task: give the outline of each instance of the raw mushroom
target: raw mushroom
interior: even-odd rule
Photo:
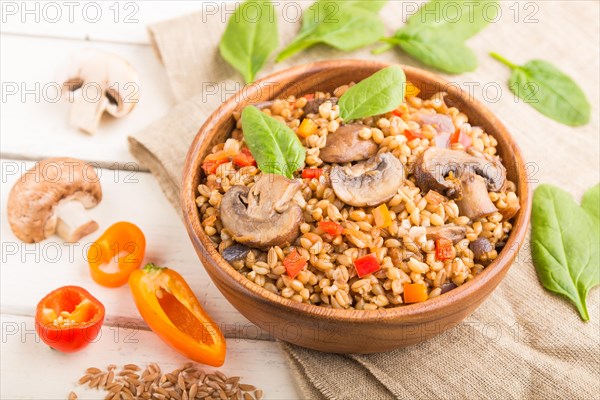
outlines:
[[[332,187],[337,197],[345,203],[349,205],[358,207],[371,206],[376,206],[389,200],[396,194],[403,183],[405,178],[405,174],[403,166],[399,160],[391,153],[383,153],[367,160],[348,167],[337,166],[332,169],[330,176]]]
[[[319,157],[325,162],[330,163],[336,163],[341,164],[350,162],[367,160],[377,154],[378,146],[372,139],[365,140],[359,137],[359,132],[366,126],[358,124],[341,125],[335,132],[328,135],[325,147],[321,149]]]
[[[462,226],[453,225],[452,223],[447,225],[436,227],[432,226],[426,227],[426,238],[429,240],[434,240],[444,238],[451,240],[455,244],[461,240],[466,237],[466,228]]]
[[[88,49],[72,56],[68,63],[60,72],[60,82],[62,82],[64,92],[68,93],[69,99],[72,103],[70,113],[70,124],[83,131],[91,134],[95,133],[103,113],[107,112],[114,117],[119,118],[128,114],[135,106],[139,100],[139,80],[137,72],[129,63],[119,56],[99,50]]]
[[[337,104],[338,100],[338,98],[334,97],[332,97],[328,99],[324,97],[319,97],[321,98],[311,98],[313,99],[307,101],[307,103],[303,108],[305,115],[308,114],[318,114],[320,105],[326,102],[331,102],[332,106]]]
[[[31,169],[26,172],[13,187],[9,195],[7,207],[8,221],[15,235],[21,240],[28,243],[33,243],[41,241],[56,232],[68,242],[75,242],[98,229],[98,224],[87,216],[86,209],[95,207],[102,200],[102,192],[98,177],[92,166],[80,160],[69,158],[51,158],[39,162]]]
[[[233,186],[224,195],[220,204],[220,211],[222,224],[233,236],[234,240],[247,246],[262,249],[267,249],[272,246],[286,246],[292,243],[299,234],[299,226],[302,221],[302,210],[292,199],[301,186],[300,181],[288,179],[280,175],[265,174],[250,188],[240,185]]]
[[[489,159],[472,155],[460,150],[453,150],[436,147],[430,147],[419,156],[416,163],[415,176],[417,184],[423,192],[434,190],[452,199],[458,199],[457,203],[461,212],[470,219],[476,219],[498,211],[489,198],[488,191],[500,192],[506,183],[506,170],[498,159]],[[452,173],[452,177],[448,176]]]

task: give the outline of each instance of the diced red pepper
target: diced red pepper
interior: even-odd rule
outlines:
[[[307,260],[305,259],[294,249],[293,251],[286,256],[283,262],[287,273],[291,278],[295,278],[301,270],[305,268],[307,264]]]
[[[394,109],[392,112],[393,115],[400,117],[402,117],[402,111],[401,113],[400,109]]]
[[[403,132],[406,137],[408,141],[410,141],[416,138],[425,138],[425,137],[422,133],[418,132],[414,132],[407,129]]]
[[[470,147],[472,143],[472,139],[466,134],[461,131],[461,129],[457,129],[451,136],[450,138],[450,142],[451,144],[460,143],[462,144],[465,150],[469,148]]]
[[[232,161],[235,165],[240,167],[255,166],[257,165],[255,160],[250,151],[248,148],[245,147],[241,149],[241,150],[238,154],[234,156]]]
[[[360,258],[359,258],[354,261],[354,265],[356,269],[358,276],[362,278],[363,277],[370,274],[375,272],[381,269],[381,265],[380,265],[378,260],[376,254],[372,253]]]
[[[315,95],[313,94],[307,94],[303,96],[305,98],[310,101],[310,100],[314,99]]]
[[[333,236],[337,236],[343,233],[343,227],[339,224],[333,221],[320,221],[318,224],[319,228]]]
[[[214,174],[216,171],[219,165],[226,163],[230,161],[230,157],[227,151],[222,150],[215,153],[207,155],[204,161],[202,167],[207,175]]]
[[[420,283],[404,283],[404,303],[414,303],[426,301],[428,299],[427,288],[424,284]]]
[[[323,170],[319,168],[307,168],[309,169],[304,169],[302,172],[302,178],[305,179],[318,179],[323,174]]]
[[[435,244],[436,242],[436,258],[439,260],[444,260],[453,259],[455,256],[455,251],[452,240],[445,238],[441,237],[441,238],[436,239]]]

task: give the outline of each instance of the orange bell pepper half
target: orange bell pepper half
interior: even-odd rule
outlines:
[[[144,259],[146,243],[144,233],[135,225],[128,222],[118,222],[108,228],[91,246],[88,251],[88,261],[92,278],[100,285],[113,288],[124,285],[128,280],[131,273],[140,267]]]
[[[171,269],[159,267],[153,264],[147,264],[143,269],[134,271],[129,278],[129,286],[136,305],[142,317],[153,331],[163,340],[177,351],[194,361],[217,367],[224,363],[226,348],[225,338],[217,325],[203,309],[191,289],[180,274]]]

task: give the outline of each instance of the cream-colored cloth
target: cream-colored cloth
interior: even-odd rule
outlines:
[[[600,399],[600,290],[594,289],[587,299],[591,320],[584,324],[568,302],[544,290],[538,282],[530,257],[528,240],[507,276],[490,298],[464,322],[436,338],[412,347],[374,355],[338,355],[321,353],[282,343],[303,397],[307,399],[417,399],[421,398],[474,399],[521,398]],[[448,78],[468,89],[502,119],[524,151],[532,183],[543,182],[557,184],[577,196],[599,180],[600,153],[598,116],[599,96],[599,2],[546,2],[503,4],[502,17],[468,43],[479,56],[480,66],[475,72]],[[224,27],[221,13],[206,15],[198,13],[152,25],[149,31],[158,54],[164,65],[176,98],[180,103],[163,118],[129,138],[131,153],[155,174],[169,200],[179,210],[178,195],[183,164],[189,145],[205,118],[241,85],[241,77],[219,57],[217,46]],[[557,124],[514,97],[507,89],[509,70],[486,55],[495,50],[517,64],[541,57],[554,63],[580,83],[592,103],[593,117],[590,125],[575,129]],[[370,58],[419,66],[417,62],[396,50],[377,56],[370,55],[369,48],[347,54],[319,46],[276,65],[268,64],[261,75],[293,65],[321,59],[344,58]],[[407,2],[390,1],[382,11],[389,33],[401,25],[407,11]],[[288,43],[299,23],[279,6],[281,44]]]

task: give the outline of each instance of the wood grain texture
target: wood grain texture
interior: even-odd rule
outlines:
[[[421,342],[450,328],[472,313],[495,288],[509,269],[525,237],[531,209],[530,190],[527,180],[524,160],[518,147],[502,123],[480,103],[461,90],[433,74],[417,68],[403,66],[408,79],[422,90],[422,96],[426,98],[441,90],[448,92],[447,101],[466,114],[473,125],[479,125],[498,140],[498,150],[507,169],[507,176],[516,183],[522,209],[516,217],[512,233],[497,259],[475,279],[446,294],[425,302],[390,309],[368,312],[356,310],[338,310],[297,303],[271,293],[248,280],[232,268],[218,253],[202,229],[195,202],[196,189],[203,176],[200,164],[213,145],[223,141],[229,134],[233,125],[232,111],[240,110],[247,104],[293,95],[300,95],[317,91],[330,91],[351,81],[359,81],[388,65],[381,62],[361,60],[336,60],[311,63],[279,72],[258,81],[227,101],[209,117],[194,140],[187,157],[182,187],[181,200],[187,229],[194,246],[212,280],[225,296],[242,314],[262,328],[272,331],[275,337],[302,346],[323,351],[341,353],[368,353],[384,351]]]
[[[0,365],[2,373],[2,385],[0,385],[0,399],[38,399],[51,400],[66,399],[69,392],[74,391],[79,395],[79,399],[103,399],[105,393],[78,386],[77,381],[84,373],[86,368],[93,366],[103,369],[114,362],[119,368],[128,363],[133,363],[143,367],[152,362],[157,362],[166,373],[190,361],[169,347],[152,332],[135,330],[129,326],[103,327],[96,341],[76,354],[66,354],[52,350],[42,342],[35,333],[35,323],[33,318],[6,314],[2,314],[0,322],[3,328],[2,335]],[[266,399],[292,399],[297,398],[294,380],[279,347],[270,341],[227,340],[228,350],[225,365],[217,369],[229,376],[241,376],[241,382],[252,384],[264,391]],[[214,371],[212,367],[198,365],[206,371]]]

